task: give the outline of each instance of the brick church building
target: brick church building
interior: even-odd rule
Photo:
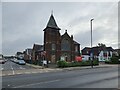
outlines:
[[[80,44],[77,42],[73,40],[73,35],[69,36],[66,29],[65,32],[62,36],[60,33],[60,29],[61,30],[58,26],[54,18],[53,14],[52,13],[45,29],[43,30],[44,32],[44,51],[46,52],[45,59],[47,60],[52,62],[50,63],[55,63],[59,60],[65,60],[69,62],[74,61],[78,55],[79,57],[80,55]]]

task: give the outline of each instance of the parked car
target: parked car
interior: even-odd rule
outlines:
[[[13,60],[14,63],[18,63],[18,60],[16,59]]]
[[[23,60],[17,60],[19,65],[25,65],[27,63]]]
[[[5,60],[0,60],[0,64],[4,64],[5,62]]]
[[[19,60],[17,60],[13,61],[17,64],[19,64]]]

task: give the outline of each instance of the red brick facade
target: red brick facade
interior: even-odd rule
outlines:
[[[52,14],[46,28],[42,31],[44,31],[44,51],[46,51],[46,54],[45,59],[49,61],[51,61],[51,63],[55,63],[59,60],[73,61],[75,60],[75,56],[80,56],[80,44],[73,40],[73,36],[70,37],[67,32],[67,29],[63,35],[60,35],[60,31],[59,33],[60,28],[57,25],[53,16]]]

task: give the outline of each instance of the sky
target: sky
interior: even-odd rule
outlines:
[[[111,46],[115,49],[118,48],[118,3],[116,2],[3,2],[2,5],[2,51],[3,55],[15,55],[15,53],[19,51],[23,52],[26,48],[32,48],[34,43],[35,44],[43,44],[44,34],[43,30],[46,26],[50,17],[51,13],[52,9],[53,10],[53,14],[57,24],[61,29],[60,31],[61,35],[64,34],[64,33],[67,28],[67,31],[70,36],[73,35],[74,40],[80,43],[81,45],[81,50],[85,47],[90,47],[90,22],[91,18],[94,18],[93,23],[93,46],[97,46],[99,42],[100,43],[106,44],[107,47]]]

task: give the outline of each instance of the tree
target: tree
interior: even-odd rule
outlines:
[[[106,45],[102,43],[98,43],[98,47],[106,47]]]

